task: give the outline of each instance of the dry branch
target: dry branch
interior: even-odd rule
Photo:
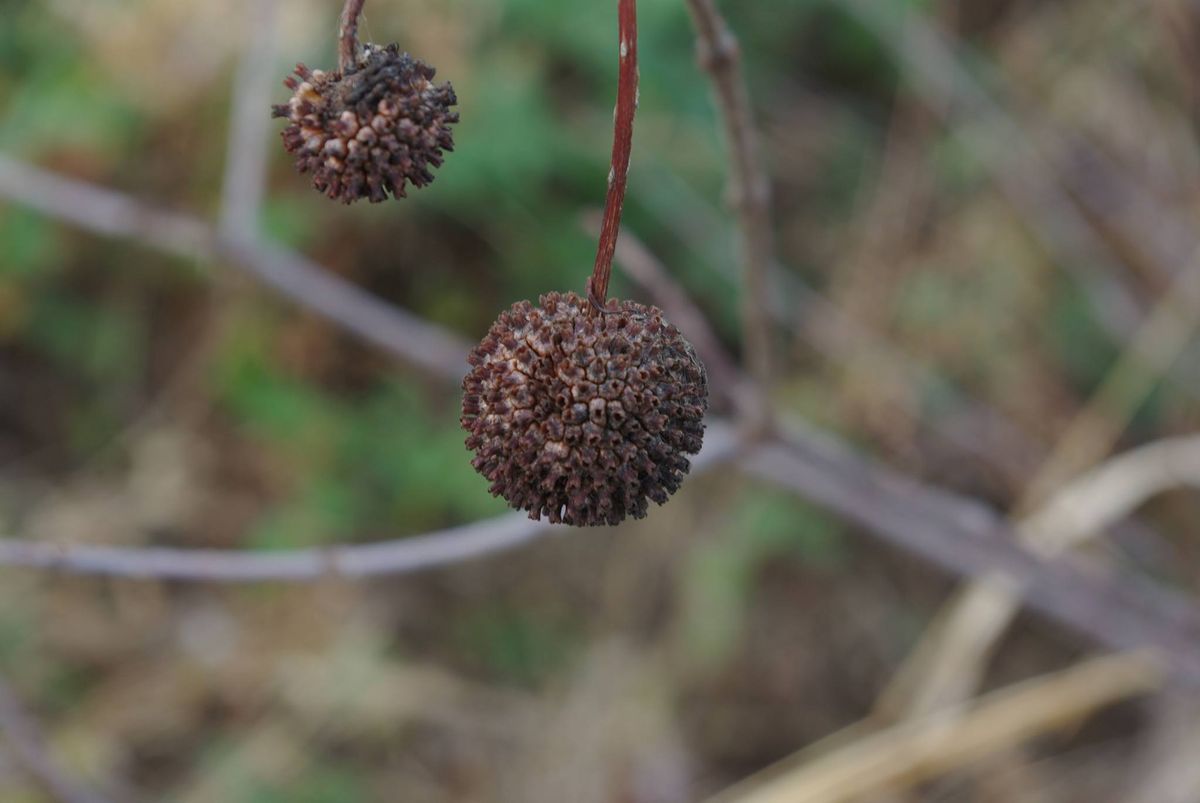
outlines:
[[[744,458],[750,472],[798,493],[890,543],[960,575],[975,577],[996,569],[1021,580],[1015,586],[1029,604],[1070,627],[1114,648],[1153,647],[1161,651],[1176,678],[1200,684],[1200,612],[1193,603],[1121,577],[1098,577],[1075,568],[1047,563],[1016,545],[1013,533],[981,504],[927,487],[898,473],[861,459],[834,441],[814,433],[793,433],[786,442],[766,442]],[[466,350],[457,337],[365,293],[294,254],[264,244],[224,242],[201,222],[187,216],[159,213],[121,195],[73,181],[0,157],[0,194],[100,233],[141,239],[172,253],[232,256],[238,264],[300,304],[320,312],[352,332],[454,383],[460,379],[459,361]],[[529,540],[529,524],[512,517],[400,542],[264,555],[212,552],[186,553],[94,547],[68,548],[1,540],[0,562],[77,572],[218,579],[303,579],[338,571],[355,577],[379,572],[385,558],[390,571],[411,571],[489,553]],[[710,423],[709,448],[737,451],[736,438],[713,445],[721,428]],[[177,559],[193,561],[182,568]]]
[[[189,215],[158,210],[122,194],[48,172],[0,155],[0,196],[98,234],[133,239],[174,255],[205,260],[226,260],[304,308],[317,313],[385,351],[440,378],[455,382],[460,381],[469,345],[465,339],[362,290],[292,251],[264,242],[224,236],[203,221]]]
[[[357,33],[359,18],[366,0],[346,0],[339,22],[338,41],[338,68],[340,72],[345,73],[347,69],[355,65],[358,54],[358,46]]]
[[[710,77],[729,151],[730,195],[739,220],[744,288],[741,312],[744,337],[744,358],[751,376],[760,385],[759,407],[750,423],[752,431],[766,428],[770,421],[769,398],[773,365],[773,341],[771,330],[769,275],[773,257],[770,182],[762,165],[757,131],[741,66],[740,48],[736,38],[712,0],[686,0],[696,32],[698,61]]]
[[[0,537],[0,566],[35,568],[72,574],[99,575],[132,578],[221,582],[306,581],[329,577],[360,579],[386,575],[398,575],[450,565],[515,548],[553,532],[570,532],[571,528],[528,519],[523,513],[509,513],[490,519],[428,533],[373,543],[267,552],[173,548],[112,547],[48,543]],[[703,450],[693,460],[693,474],[702,473],[723,463],[734,455],[737,443],[729,426],[710,422]]]
[[[223,235],[231,238],[256,235],[259,214],[265,191],[269,144],[267,134],[270,120],[262,111],[270,106],[271,93],[275,83],[274,74],[278,37],[276,23],[278,0],[258,0],[247,5],[246,14],[249,18],[243,33],[242,52],[233,86],[234,90],[228,135],[218,226]]]

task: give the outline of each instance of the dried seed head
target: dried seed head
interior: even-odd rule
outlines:
[[[399,51],[395,44],[384,47],[367,44],[361,51],[355,67],[345,73],[312,70],[301,63],[284,84],[295,92],[287,104],[273,106],[273,116],[290,120],[282,135],[285,149],[294,155],[298,171],[312,173],[314,186],[331,198],[348,203],[366,196],[372,203],[405,196],[405,181],[419,188],[434,180],[430,168],[442,165],[442,152],[454,150],[449,124],[458,122],[459,115],[449,110],[457,101],[450,83],[433,84],[434,68]]]
[[[523,300],[502,313],[468,359],[472,367],[465,379],[462,424],[469,434],[465,444],[476,452],[472,465],[492,483],[490,490],[533,518],[578,525],[617,524],[627,516],[645,517],[648,499],[661,504],[678,488],[690,465],[685,455],[699,452],[704,428],[702,421],[708,403],[705,371],[690,345],[655,307],[611,300],[601,315],[590,309],[590,302],[573,293],[542,295],[538,308]]]

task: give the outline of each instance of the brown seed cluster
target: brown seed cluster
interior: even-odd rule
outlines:
[[[491,491],[534,518],[577,525],[617,524],[627,516],[645,517],[648,499],[662,504],[679,486],[690,465],[685,455],[700,451],[708,392],[705,373],[691,346],[657,309],[633,302],[610,300],[602,312],[591,309],[590,302],[574,293],[542,295],[538,308],[523,300],[502,313],[468,359],[473,368],[464,380],[463,425],[468,432],[467,447],[477,452],[472,465],[492,483]]]
[[[430,168],[442,165],[442,152],[454,150],[450,124],[458,122],[459,115],[449,110],[457,101],[450,83],[433,84],[434,68],[399,51],[395,44],[384,47],[367,44],[360,53],[356,67],[344,73],[313,70],[300,63],[284,84],[295,92],[287,104],[273,106],[273,116],[287,118],[290,122],[281,134],[286,150],[294,155],[298,171],[312,173],[314,187],[332,199],[339,199],[348,204],[364,196],[374,203],[405,196],[405,182],[420,188],[434,180]]]

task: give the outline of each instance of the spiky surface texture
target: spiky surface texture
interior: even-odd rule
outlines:
[[[465,379],[462,424],[468,432],[467,447],[477,452],[472,465],[492,483],[490,490],[533,518],[578,525],[617,524],[628,516],[645,517],[649,499],[662,504],[678,487],[691,465],[685,455],[700,451],[707,400],[706,374],[692,347],[655,307],[611,299],[602,314],[592,309],[589,301],[575,294],[548,293],[540,298],[540,307],[523,300],[502,313],[468,359],[472,367]]]
[[[442,165],[442,152],[454,150],[450,124],[458,122],[459,115],[449,110],[457,101],[450,83],[433,84],[434,68],[399,51],[395,44],[384,47],[366,44],[359,56],[355,70],[345,73],[312,70],[301,63],[284,84],[295,92],[287,104],[273,106],[273,116],[290,120],[281,137],[288,152],[294,154],[297,170],[312,173],[313,186],[328,196],[348,204],[362,197],[378,203],[391,196],[404,198],[406,181],[419,188],[434,180],[430,168]]]

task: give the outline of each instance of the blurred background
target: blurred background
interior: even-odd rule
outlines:
[[[1199,801],[1200,706],[1172,691],[1142,697],[1140,681],[1057,718],[1026,697],[1001,710],[1033,713],[1024,731],[981,725],[987,750],[935,762],[902,759],[904,742],[870,741],[899,718],[885,703],[921,684],[900,669],[961,581],[801,500],[724,466],[689,479],[672,501],[640,522],[555,536],[503,554],[390,580],[241,585],[92,578],[8,567],[0,575],[0,802],[74,800],[28,767],[39,749],[79,784],[121,801],[579,801],[651,803],[702,800],[750,777],[726,799],[896,801]],[[774,198],[776,377],[773,397],[785,419],[803,420],[916,479],[1021,514],[1046,496],[1029,485],[1050,455],[1069,454],[1061,481],[1114,453],[1197,430],[1200,366],[1192,341],[1199,156],[1200,7],[1192,0],[790,0],[722,4],[739,41]],[[432,185],[399,202],[345,207],[325,200],[291,169],[267,106],[287,100],[282,81],[296,62],[332,67],[339,5],[335,0],[0,0],[0,154],[128,195],[157,208],[217,221],[257,191],[221,200],[230,150],[263,146],[268,172],[257,230],[360,287],[474,342],[509,303],[553,289],[582,291],[595,243],[585,218],[603,203],[616,81],[616,3],[555,0],[369,0],[360,34],[430,61],[460,96],[456,146]],[[0,203],[0,535],[59,543],[266,550],[376,541],[481,520],[505,512],[470,466],[459,425],[459,388],[363,342],[216,259],[187,259],[126,237],[105,237],[29,207],[11,180]],[[725,142],[682,0],[640,3],[641,97],[623,238],[640,241],[692,297],[731,353],[740,353],[738,223],[727,211]],[[1171,489],[1087,548],[1109,569],[1187,594],[1200,578],[1200,498]],[[967,697],[1082,665],[1093,642],[1025,613],[995,643],[977,684],[954,674],[927,689],[968,684]],[[835,762],[854,777],[900,758],[900,769],[852,791],[788,791],[771,780]],[[258,116],[235,116],[234,90],[270,86]],[[612,294],[651,301],[618,267]],[[1067,675],[1054,701],[1087,686],[1093,675]],[[42,746],[20,739],[36,721]]]

